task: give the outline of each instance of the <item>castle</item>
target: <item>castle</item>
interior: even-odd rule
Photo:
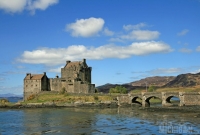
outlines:
[[[56,76],[56,78],[48,78],[45,71],[43,74],[35,74],[27,73],[25,78],[24,79],[24,100],[28,100],[27,99],[30,95],[34,95],[39,93],[42,91],[58,91],[65,90],[66,92],[73,93],[94,93],[95,91],[95,84],[91,84],[91,74],[92,68],[87,66],[86,61],[86,59],[83,59],[83,61],[74,61],[76,62],[67,61],[65,66],[63,67],[65,68],[61,68],[61,78],[58,77],[60,76]]]

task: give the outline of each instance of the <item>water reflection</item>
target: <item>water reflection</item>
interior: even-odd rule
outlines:
[[[104,109],[99,109],[77,108],[64,108],[60,109],[52,108],[45,108],[41,109],[32,109],[16,110],[12,110],[0,109],[0,134],[4,135],[11,134],[32,134],[36,135],[47,134],[144,134],[173,133],[177,132],[177,127],[180,131],[177,133],[186,133],[198,133],[200,128],[199,123],[199,118],[194,116],[200,115],[196,113],[164,112],[152,112],[141,110],[137,108],[118,108],[110,109],[112,108]]]

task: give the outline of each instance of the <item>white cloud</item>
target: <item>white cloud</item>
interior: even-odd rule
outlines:
[[[185,48],[181,48],[179,51],[183,53],[191,53],[193,51],[191,49]]]
[[[123,29],[127,31],[134,29],[140,29],[147,26],[147,24],[143,23],[138,23],[140,24],[132,25],[123,25]]]
[[[63,66],[61,66],[59,67],[50,69],[47,71],[52,72],[61,73],[61,68],[63,68]]]
[[[197,52],[200,52],[200,47],[199,45],[196,49]]]
[[[150,40],[157,39],[159,37],[160,33],[157,31],[142,30],[133,30],[133,31],[126,35],[122,35],[121,37],[122,39],[133,40]]]
[[[0,9],[2,9],[6,11],[7,12],[15,13],[16,12],[21,12],[25,7],[27,3],[27,0],[0,0]]]
[[[111,42],[125,42],[120,38],[112,38],[108,40]]]
[[[200,69],[198,69],[196,70],[189,73],[195,74],[200,73]]]
[[[76,37],[80,36],[85,37],[89,37],[97,35],[99,31],[101,31],[104,25],[104,20],[101,18],[94,18],[92,17],[88,19],[82,19],[78,20],[77,19],[75,23],[67,24],[66,27],[66,31],[70,31],[72,36]]]
[[[37,9],[44,10],[50,6],[54,4],[56,4],[60,1],[58,0],[0,0],[0,9],[2,9],[7,12],[14,13],[23,11],[24,9],[29,10],[34,14],[35,10]]]
[[[163,74],[169,74],[180,73],[184,70],[180,68],[157,68],[159,69],[150,70],[152,71],[147,71],[148,73],[156,75]]]
[[[50,6],[58,3],[60,1],[58,0],[37,0],[33,1],[29,0],[28,5],[28,9],[32,11],[32,13],[34,13],[36,9],[44,10]]]
[[[114,32],[109,30],[108,28],[105,28],[103,32],[106,36],[113,36],[114,34]]]
[[[176,34],[179,36],[183,36],[185,35],[190,31],[188,29],[185,29],[180,32]]]
[[[36,64],[40,64],[51,65],[51,66],[56,65],[63,64],[64,61],[69,60],[79,60],[83,58],[90,59],[94,59],[98,60],[99,59],[114,58],[118,58],[122,59],[130,57],[134,55],[145,55],[157,53],[166,53],[172,51],[172,50],[169,45],[166,44],[162,42],[148,41],[150,42],[139,42],[133,43],[130,45],[126,46],[106,45],[101,46],[97,47],[98,48],[92,47],[88,48],[83,45],[73,45],[66,48],[41,48],[36,50],[30,51],[25,51],[20,58],[17,59],[17,61],[24,63]]]

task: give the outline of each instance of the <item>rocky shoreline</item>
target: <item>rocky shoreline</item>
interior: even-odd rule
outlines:
[[[100,108],[116,108],[118,107],[118,103],[116,102],[107,101],[98,103],[90,102],[84,102],[76,101],[78,102],[70,103],[56,103],[52,102],[40,103],[28,103],[24,104],[18,103],[11,105],[4,104],[0,104],[0,108],[16,109],[27,108],[48,108],[55,107],[53,108],[64,107],[86,107],[93,108],[91,107]]]
[[[144,107],[127,104],[123,104],[119,106],[117,102],[111,101],[106,101],[97,103],[91,102],[86,102],[76,101],[78,102],[70,103],[56,103],[52,102],[40,103],[25,103],[27,104],[20,103],[16,103],[12,105],[4,104],[0,104],[0,109],[18,109],[35,108],[77,108],[75,107],[80,108],[115,108],[122,107],[135,108],[133,109],[137,108],[138,110],[152,112],[175,112],[192,113],[200,113],[200,106],[180,106],[160,107]],[[200,118],[200,115],[199,116]]]

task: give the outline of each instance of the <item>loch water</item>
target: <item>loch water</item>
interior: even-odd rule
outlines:
[[[109,134],[113,135],[122,134],[161,134],[200,134],[200,118],[198,117],[199,113],[166,112],[152,112],[141,110],[137,108],[108,108],[104,109],[80,108],[33,108],[31,109],[0,109],[0,135],[41,135],[45,134],[54,135],[56,134],[61,135],[88,135],[92,134],[97,135],[105,135]]]

